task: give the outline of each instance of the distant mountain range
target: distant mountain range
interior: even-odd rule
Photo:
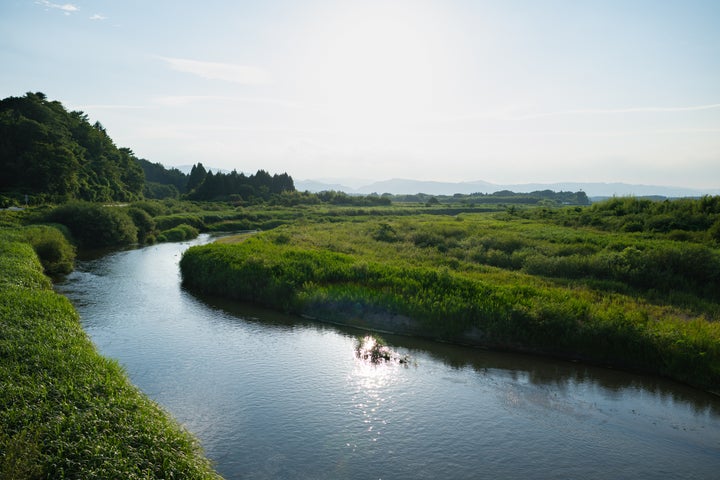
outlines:
[[[482,193],[492,193],[503,190],[507,190],[518,193],[526,193],[545,190],[574,192],[583,191],[592,199],[600,199],[615,196],[630,196],[647,197],[654,196],[671,198],[684,197],[697,197],[705,195],[720,195],[720,188],[700,189],[696,188],[641,184],[588,182],[529,183],[525,184],[495,184],[481,180],[464,182],[450,182],[424,181],[401,178],[378,181],[351,179],[320,179],[294,180],[295,188],[300,191],[318,192],[331,190],[360,195],[389,193],[398,195],[423,193],[431,195],[444,195]],[[190,173],[192,165],[184,165],[177,168],[185,173]],[[213,172],[229,173],[229,171],[210,167]]]
[[[434,195],[444,195],[482,193],[492,193],[503,190],[508,190],[519,193],[545,190],[578,192],[582,190],[591,198],[621,196],[697,197],[704,195],[720,195],[720,188],[710,189],[700,189],[679,187],[617,183],[581,182],[570,182],[543,184],[539,183],[502,185],[481,181],[459,182],[455,183],[449,182],[421,181],[408,179],[397,178],[388,180],[374,182],[355,188],[346,186],[340,181],[295,180],[295,186],[297,190],[315,192],[327,190],[342,191],[349,194],[389,193],[394,194],[413,194],[422,193]]]

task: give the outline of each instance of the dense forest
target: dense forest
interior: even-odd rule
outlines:
[[[51,101],[42,93],[28,93],[23,97],[10,97],[0,101],[0,172],[0,207],[24,202],[27,194],[36,203],[81,200],[97,202],[126,202],[146,198],[177,198],[183,195],[190,200],[268,200],[272,195],[295,190],[292,178],[287,173],[272,175],[262,169],[250,176],[235,171],[228,173],[207,171],[199,162],[188,175],[175,168],[168,169],[160,164],[137,158],[130,149],[117,147],[99,121],[91,124],[87,115],[79,111],[68,111],[59,101]]]
[[[76,111],[68,112],[59,101],[49,101],[43,93],[29,93],[24,97],[10,97],[0,101],[0,169],[4,173],[0,178],[0,190],[4,193],[18,193],[55,201],[78,199],[93,201],[131,201],[141,197],[144,183],[144,175],[131,149],[117,147],[99,122],[91,124],[83,112]]]

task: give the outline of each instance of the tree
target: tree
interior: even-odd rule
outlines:
[[[201,163],[196,164],[198,165],[193,165],[189,176],[187,181],[186,188],[186,192],[191,192],[196,188],[201,185],[207,176],[207,172]]]

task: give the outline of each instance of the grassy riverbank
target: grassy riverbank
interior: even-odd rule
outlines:
[[[25,239],[27,235],[22,228],[0,229],[0,478],[15,479],[58,478],[107,479],[193,478],[198,479],[220,478],[203,455],[196,439],[173,420],[169,415],[132,385],[118,363],[100,356],[80,326],[77,313],[67,299],[55,293],[32,246]]]
[[[338,322],[496,348],[536,352],[660,374],[713,391],[720,391],[720,256],[713,240],[677,240],[668,235],[610,231],[565,226],[554,220],[506,214],[396,215],[391,212],[387,215],[353,216],[318,222],[308,221],[252,236],[237,244],[214,244],[188,249],[181,262],[184,284],[199,291],[259,303],[286,311]]]

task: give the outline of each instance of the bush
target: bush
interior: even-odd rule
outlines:
[[[182,224],[160,233],[157,238],[158,242],[177,242],[196,238],[199,234],[199,231],[195,228],[186,224]]]
[[[183,213],[178,213],[176,214],[159,216],[154,219],[159,230],[164,231],[183,224],[189,225],[199,230],[205,230],[206,226],[203,220],[199,215]]]
[[[128,214],[131,218],[137,229],[137,234],[138,242],[142,244],[151,243],[150,239],[154,239],[156,229],[156,225],[150,214],[148,214],[146,210],[135,207],[130,207],[128,210]]]
[[[144,201],[133,202],[129,207],[137,208],[141,209],[148,213],[152,217],[156,217],[165,214],[167,211],[167,207],[162,203],[158,201],[146,200]]]
[[[378,241],[387,242],[398,242],[399,238],[398,234],[392,226],[386,223],[380,223],[376,231],[373,235],[373,238]]]
[[[28,243],[33,247],[43,266],[45,273],[51,276],[70,273],[74,267],[74,262],[76,253],[74,248],[60,230],[51,226],[39,225],[34,226],[29,226],[22,229],[22,234]]]
[[[137,228],[125,209],[120,207],[108,207],[98,204],[86,202],[73,202],[61,206],[51,211],[47,218],[48,221],[60,223],[68,227],[74,237],[81,247],[89,248],[127,245],[137,242]]]

